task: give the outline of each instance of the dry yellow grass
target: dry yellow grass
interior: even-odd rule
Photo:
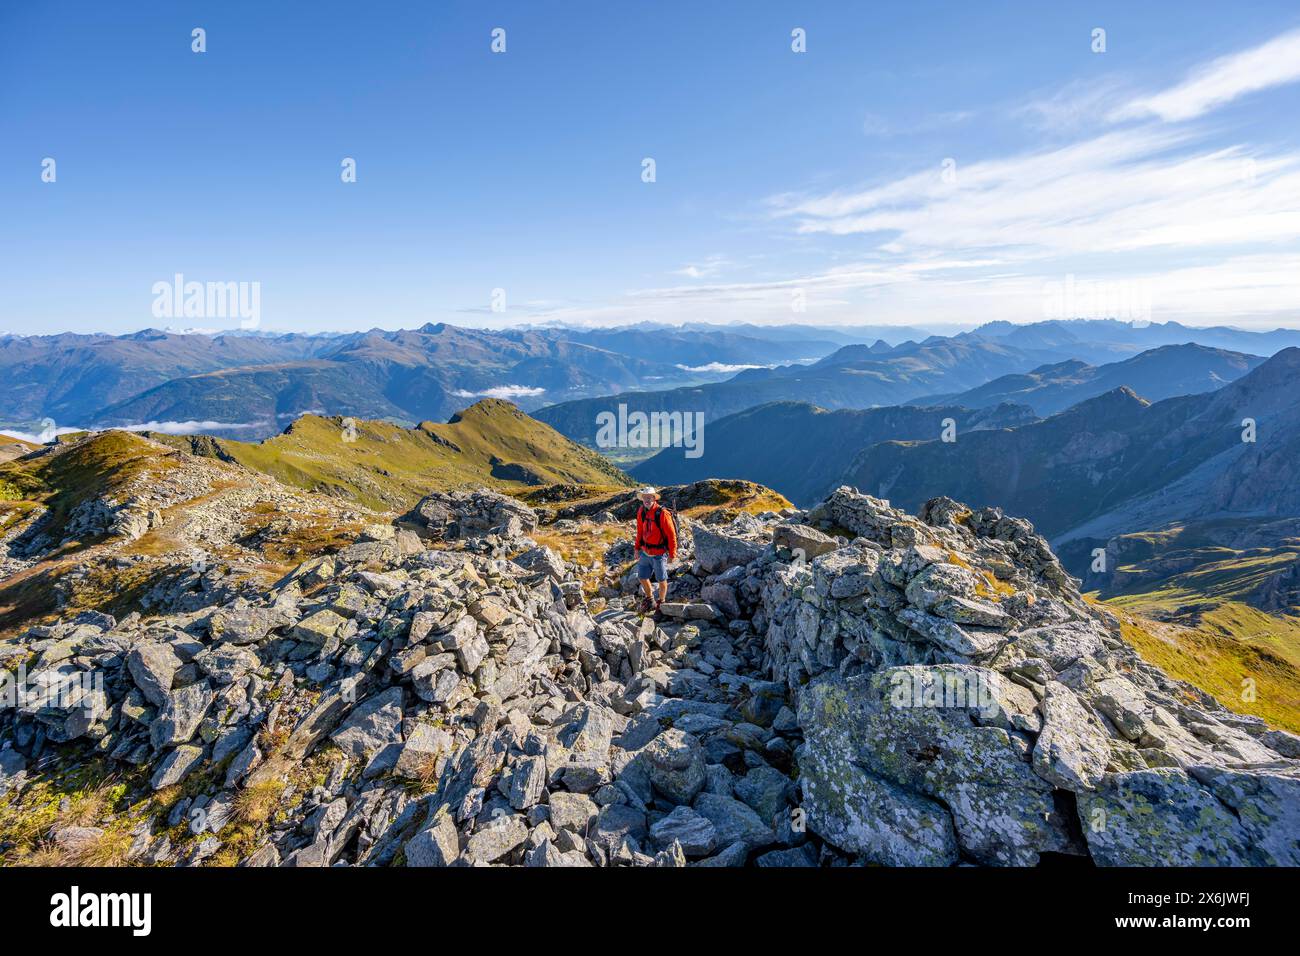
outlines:
[[[584,522],[577,531],[556,531],[545,526],[530,536],[539,544],[552,548],[567,560],[586,565],[603,560],[607,549],[620,540],[631,541],[634,533],[631,522],[615,525],[606,525]]]
[[[986,570],[977,570],[955,552],[947,552],[947,562],[978,574],[980,579],[976,584],[975,591],[976,595],[987,600],[996,600],[1016,593],[1016,589]]]
[[[287,786],[286,779],[278,776],[269,776],[251,782],[236,794],[233,806],[233,815],[236,821],[257,826],[268,822],[278,807]]]
[[[9,848],[0,854],[0,864],[26,866],[112,866],[125,864],[133,839],[131,831],[151,815],[154,808],[148,796],[132,802],[131,794],[145,792],[143,774],[128,775],[109,768],[103,760],[81,758],[70,752],[47,769],[43,777],[0,799],[0,843]],[[58,833],[72,827],[99,829],[99,836],[86,835],[76,842],[59,842]]]
[[[418,763],[415,773],[416,790],[422,795],[436,791],[438,780],[437,766],[439,754],[429,754],[422,758]]]
[[[80,842],[74,846],[62,846],[53,840],[41,841],[35,848],[15,858],[14,865],[22,867],[114,867],[127,865],[133,838],[129,833],[111,829],[105,831],[97,837]]]

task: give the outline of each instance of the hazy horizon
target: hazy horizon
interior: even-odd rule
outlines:
[[[1018,321],[997,319],[979,323],[906,323],[785,321],[751,322],[741,319],[726,321],[695,320],[676,322],[647,319],[614,324],[565,322],[560,320],[506,324],[477,324],[471,321],[429,321],[415,325],[374,325],[335,329],[277,328],[267,324],[254,329],[242,329],[237,326],[204,328],[151,325],[120,331],[98,329],[25,332],[0,332],[0,337],[31,338],[71,334],[75,335],[127,337],[153,331],[174,335],[199,335],[214,337],[227,335],[280,336],[292,335],[334,337],[378,332],[387,333],[418,331],[427,325],[444,325],[464,329],[490,332],[564,330],[586,331],[638,328],[669,330],[699,328],[778,328],[784,326],[849,333],[856,330],[885,328],[908,329],[943,337],[977,331],[982,327],[1004,321],[1011,325],[1026,326],[1046,322],[1115,322],[1139,329],[1173,324],[1197,331],[1221,328],[1244,332],[1300,331],[1300,320],[1289,325],[1251,327],[1209,320],[1203,323],[1183,322],[1175,319],[1150,321],[1101,318],[1048,319]]]

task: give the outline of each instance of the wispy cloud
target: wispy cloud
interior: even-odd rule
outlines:
[[[1191,144],[1190,131],[1146,127],[1112,132],[1061,148],[955,167],[955,181],[945,183],[938,168],[860,191],[813,197],[776,212],[795,219],[799,233],[878,234],[880,251],[900,255],[967,250],[1008,263],[1068,254],[1086,255],[1160,247],[1171,249],[1293,240],[1300,237],[1300,154],[1252,156],[1241,146],[1174,154],[1174,148]]]
[[[902,121],[892,120],[877,113],[868,113],[864,118],[862,126],[864,135],[875,138],[888,138],[903,135],[913,135],[946,129],[973,119],[976,114],[969,110],[956,110],[931,114]]]
[[[1173,318],[1193,324],[1233,324],[1250,327],[1294,326],[1300,319],[1300,252],[1282,251],[1269,254],[1248,254],[1178,265],[1115,269],[1111,263],[1084,270],[1053,259],[1031,268],[976,266],[974,260],[948,260],[921,271],[910,262],[878,267],[842,268],[804,274],[777,281],[637,291],[616,310],[570,314],[569,320],[601,322],[663,314],[665,304],[671,302],[673,314],[688,320],[709,321],[725,315],[741,315],[754,322],[871,323],[969,327],[997,319],[1026,322],[1055,317],[1053,291],[1072,276],[1079,282],[1138,290],[1151,309],[1140,317],[1163,321]],[[792,312],[791,295],[797,292],[805,299],[804,311]]]
[[[1300,81],[1300,29],[1281,35],[1259,46],[1219,58],[1197,69],[1181,83],[1155,94],[1135,98],[1113,112],[1112,119],[1126,119],[1154,116],[1166,121],[1181,121],[1194,118],[1245,95],[1273,87]]]
[[[1219,130],[1164,120],[1192,118],[1249,92],[1300,78],[1300,32],[1207,64],[1182,83],[1152,95],[1136,96],[1117,79],[1066,88],[1023,109],[1038,125],[1075,133],[1073,142],[943,164],[854,188],[778,195],[767,200],[773,221],[789,223],[795,235],[835,243],[850,236],[856,262],[767,282],[653,290],[641,294],[667,298],[780,304],[793,288],[871,308],[873,320],[897,309],[906,321],[961,318],[989,310],[1032,320],[1045,283],[1079,272],[1096,281],[1144,281],[1153,291],[1153,306],[1169,318],[1218,310],[1219,317],[1281,314],[1293,320],[1300,296],[1294,278],[1300,227],[1300,153],[1224,141]],[[1114,126],[1119,116],[1146,121]]]
[[[1117,76],[1074,81],[1060,88],[1032,97],[1024,104],[1012,110],[1012,116],[1028,121],[1035,128],[1054,133],[1076,133],[1081,130],[1094,130],[1109,123],[1116,104],[1132,96],[1131,89]]]
[[[766,219],[801,256],[802,267],[767,272],[754,281],[733,281],[707,259],[674,272],[694,281],[628,291],[621,300],[568,311],[565,320],[598,323],[658,318],[667,311],[682,321],[740,317],[750,321],[872,322],[914,324],[976,323],[1000,318],[1026,322],[1044,318],[1045,289],[1071,276],[1092,283],[1124,283],[1150,291],[1152,318],[1261,326],[1293,324],[1300,318],[1300,150],[1232,139],[1197,118],[1247,95],[1300,79],[1300,30],[1244,51],[1210,61],[1177,83],[1144,92],[1128,76],[1106,76],[1045,92],[1011,113],[1049,135],[1036,145],[975,156],[956,155],[948,176],[938,155],[922,168],[849,186],[788,191],[764,200]],[[890,136],[903,128],[871,115],[863,125],[867,135]]]
[[[718,275],[730,262],[722,255],[713,255],[698,263],[690,263],[678,270],[674,270],[673,274],[695,279],[712,277]]]

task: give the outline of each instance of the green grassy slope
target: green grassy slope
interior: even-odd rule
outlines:
[[[1253,714],[1293,731],[1300,731],[1300,608],[1292,603],[1295,562],[1300,559],[1300,543],[1293,535],[1294,522],[1272,519],[1226,518],[1184,523],[1158,530],[1124,535],[1110,543],[1119,565],[1101,588],[1089,594],[1121,614],[1126,636],[1146,659],[1211,694],[1232,710]]]
[[[345,419],[304,415],[278,436],[256,443],[222,439],[153,437],[198,453],[231,460],[292,486],[346,498],[380,510],[408,508],[431,490],[481,486],[510,490],[555,483],[626,487],[632,480],[598,454],[575,443],[529,417],[509,402],[489,399],[474,404],[445,423],[426,422],[410,429],[382,421],[355,421],[354,430],[345,429]]]
[[[1300,734],[1300,617],[1269,615],[1238,602],[1226,602],[1204,612],[1194,624],[1186,625],[1158,622],[1127,612],[1143,610],[1140,600],[1118,604],[1125,637],[1145,659],[1169,673],[1202,689],[1233,711],[1259,716],[1274,725]]]

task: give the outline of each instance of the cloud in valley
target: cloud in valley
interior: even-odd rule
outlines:
[[[535,397],[543,394],[547,391],[543,388],[514,385],[507,385],[476,391],[459,389],[452,392],[454,396],[464,398],[493,398],[507,400],[528,397]]]

